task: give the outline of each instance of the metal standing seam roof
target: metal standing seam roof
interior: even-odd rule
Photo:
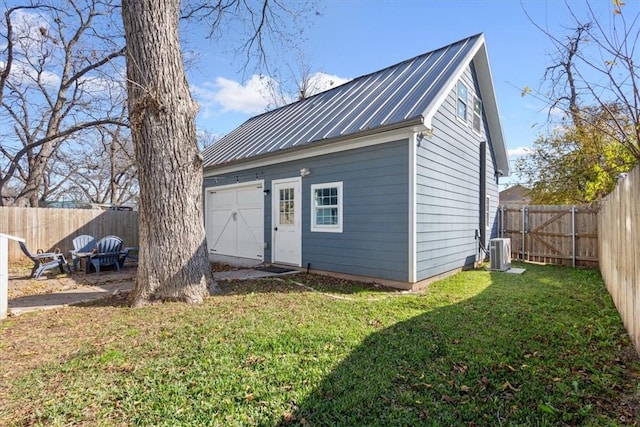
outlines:
[[[429,109],[438,108],[436,104],[450,84],[452,77],[458,75],[478,49],[478,43],[484,43],[483,34],[477,34],[449,45],[402,62],[379,71],[354,79],[344,84],[266,113],[253,117],[203,151],[204,167],[221,165],[310,144],[413,121],[424,118]],[[483,96],[495,96],[491,87],[491,93]]]

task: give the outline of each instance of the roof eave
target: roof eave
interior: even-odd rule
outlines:
[[[492,78],[486,46],[483,42],[481,47],[474,57],[473,61],[476,67],[476,71],[481,70],[478,74],[478,80],[483,99],[482,101],[489,131],[496,158],[497,169],[501,171],[501,176],[510,176],[510,168],[507,149],[503,131]]]
[[[479,84],[482,95],[482,100],[488,127],[495,154],[497,168],[502,172],[502,176],[510,176],[510,169],[505,140],[500,119],[485,41],[484,35],[480,34],[466,57],[455,70],[449,82],[434,99],[432,103],[426,108],[423,114],[424,118],[424,125],[428,128],[432,129],[432,119],[471,62],[475,64]]]
[[[397,123],[372,129],[367,129],[360,132],[350,134],[318,141],[281,150],[271,152],[256,156],[247,157],[240,159],[232,160],[228,162],[205,166],[203,171],[214,170],[221,167],[236,166],[244,164],[250,164],[254,162],[286,154],[290,154],[314,147],[319,147],[334,144],[353,139],[365,137],[391,131],[399,130],[405,128],[409,131],[418,132],[426,129],[423,116],[417,116]]]

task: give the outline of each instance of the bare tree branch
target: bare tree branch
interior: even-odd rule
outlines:
[[[640,17],[635,15],[628,26],[622,5],[613,10],[614,15],[612,29],[605,28],[602,21],[588,3],[589,16],[587,22],[583,22],[573,11],[569,3],[565,3],[576,24],[571,34],[565,41],[534,21],[524,8],[523,9],[531,23],[551,40],[557,51],[553,64],[547,68],[544,77],[551,90],[551,95],[545,99],[549,106],[549,118],[553,109],[558,108],[568,113],[573,123],[578,126],[585,121],[602,125],[601,120],[591,120],[588,116],[591,110],[585,109],[583,105],[596,105],[609,116],[608,127],[602,131],[622,144],[636,159],[640,160],[640,87],[638,86],[639,70],[634,61],[634,56],[640,33]],[[594,53],[600,53],[595,58],[588,55]],[[604,77],[604,85],[598,82]],[[538,95],[541,99],[546,97]]]
[[[55,7],[47,0],[36,0],[28,7],[17,8],[5,15],[7,48],[6,55],[11,55],[11,66],[4,69],[2,108],[5,115],[12,120],[18,130],[11,138],[21,142],[22,147],[14,152],[6,149],[2,153],[5,159],[4,172],[0,177],[0,196],[19,171],[24,187],[20,192],[34,206],[41,197],[37,194],[55,189],[59,181],[46,176],[54,169],[47,167],[48,162],[58,157],[57,153],[77,132],[86,132],[90,127],[109,124],[121,126],[126,125],[121,117],[108,115],[109,104],[124,101],[124,96],[119,96],[108,87],[116,83],[118,73],[102,71],[105,66],[124,56],[122,32],[114,35],[103,32],[107,28],[119,29],[117,21],[98,22],[97,19],[112,20],[111,14],[116,6],[112,4],[115,0],[86,0],[70,1]],[[19,33],[16,29],[13,12],[21,9],[28,9],[38,13],[33,15],[20,15],[20,19],[30,19],[32,22],[23,22]],[[90,87],[103,84],[104,90]],[[40,24],[32,25],[40,20]]]

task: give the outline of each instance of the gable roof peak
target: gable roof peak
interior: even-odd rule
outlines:
[[[494,143],[499,168],[507,173],[509,169],[503,140],[486,52],[483,33],[478,33],[445,46],[400,62],[306,98],[253,117],[206,149],[203,153],[205,167],[227,164],[299,148],[315,143],[336,141],[371,133],[415,126],[431,126],[431,119],[471,61],[475,63],[486,112],[491,138]]]
[[[420,54],[408,59],[403,60],[399,62],[376,71],[371,72],[354,78],[346,82],[304,98],[293,101],[290,103],[256,115],[244,122],[241,126],[248,121],[264,115],[273,113],[278,110],[285,108],[288,108],[296,104],[308,101],[332,91],[338,90],[344,86],[351,85],[360,80],[369,78],[371,77],[410,63],[438,52],[450,49],[456,45],[469,43],[473,44],[478,41],[484,42],[484,33],[481,32],[471,36],[466,37],[442,47]]]

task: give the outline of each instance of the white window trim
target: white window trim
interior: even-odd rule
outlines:
[[[482,101],[477,95],[473,95],[472,99],[473,99],[472,103],[473,102],[471,114],[471,127],[474,132],[479,135],[483,134],[482,133],[483,126],[482,117]],[[477,115],[479,119],[480,128],[479,129],[475,129],[474,122],[474,120]],[[480,111],[479,115],[476,113],[475,108],[476,101],[480,103]]]
[[[311,232],[322,232],[343,233],[343,182],[331,182],[327,183],[312,184],[311,187]],[[336,188],[338,189],[338,224],[334,225],[316,225],[315,189]]]
[[[468,126],[469,125],[468,121],[469,117],[469,102],[468,104],[469,96],[469,87],[460,79],[455,86],[456,90],[455,115],[458,120]],[[458,107],[458,105],[461,100],[465,103],[465,118],[460,117]],[[460,85],[464,86],[466,90],[466,100],[462,99],[459,94],[459,87]]]

